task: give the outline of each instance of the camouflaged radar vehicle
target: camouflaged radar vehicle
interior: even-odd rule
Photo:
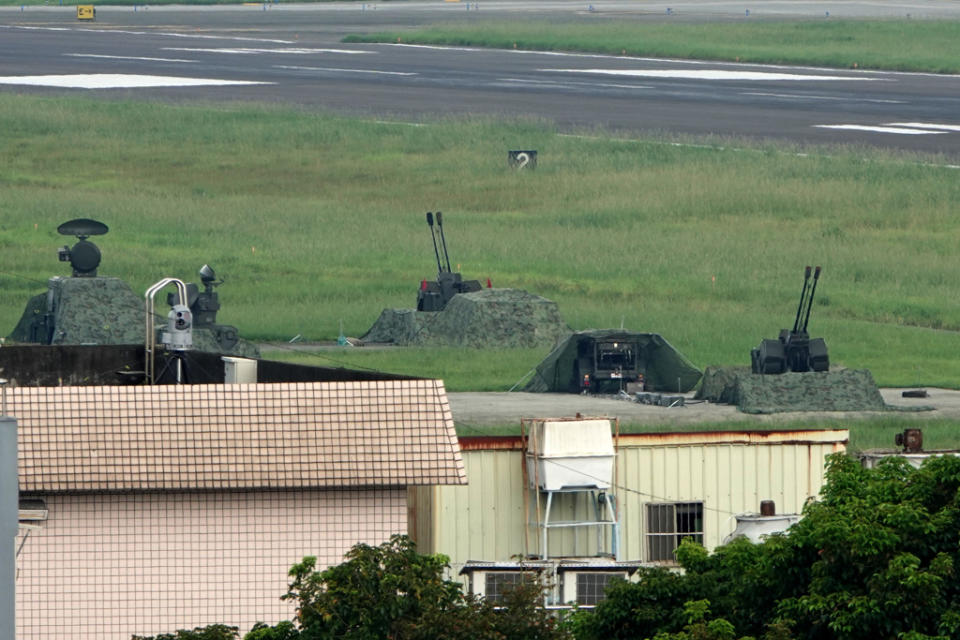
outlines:
[[[92,219],[75,219],[59,225],[58,233],[76,237],[78,241],[72,247],[64,246],[58,250],[59,261],[71,263],[71,277],[55,276],[49,279],[47,291],[32,298],[9,338],[14,342],[47,345],[119,345],[142,344],[146,342],[145,297],[137,294],[120,278],[99,276],[97,272],[102,257],[99,248],[87,238],[108,233],[108,226]],[[216,323],[216,314],[220,306],[214,287],[220,284],[211,268],[206,265],[199,272],[204,291],[194,284],[186,284],[187,302],[193,317],[192,349],[241,357],[258,357],[259,353],[255,345],[239,338],[236,327]]]

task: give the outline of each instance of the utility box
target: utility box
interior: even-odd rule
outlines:
[[[611,487],[615,455],[610,419],[544,419],[531,421],[527,452],[528,475],[531,488],[537,488],[544,491],[559,491],[573,489],[607,489]]]
[[[235,357],[223,356],[222,360],[224,364],[224,382],[228,384],[244,384],[257,383],[258,374],[257,361],[253,359]]]

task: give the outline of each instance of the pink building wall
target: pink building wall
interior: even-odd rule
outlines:
[[[402,487],[381,489],[147,493],[56,495],[44,497],[50,515],[41,529],[32,529],[24,542],[22,529],[16,544],[24,543],[17,559],[17,640],[129,640],[132,634],[151,635],[216,623],[239,626],[242,635],[259,620],[271,624],[293,617],[294,604],[279,599],[287,590],[289,567],[307,555],[317,556],[320,567],[341,563],[343,554],[357,542],[377,544],[407,529],[406,491]]]

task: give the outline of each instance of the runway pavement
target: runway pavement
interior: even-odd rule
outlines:
[[[695,425],[716,425],[719,429],[726,423],[755,425],[756,429],[772,429],[784,424],[807,420],[818,423],[827,420],[845,421],[894,415],[899,419],[923,421],[960,418],[960,391],[944,389],[927,389],[928,398],[904,398],[901,389],[888,388],[880,391],[888,405],[910,409],[933,407],[931,411],[865,412],[789,412],[759,415],[741,413],[735,406],[696,401],[670,408],[636,403],[625,399],[554,393],[489,393],[455,392],[447,393],[453,417],[463,435],[484,433],[484,427],[519,425],[521,418],[567,417],[577,415],[616,418],[624,425],[688,428]]]
[[[377,118],[417,121],[433,116],[476,114],[544,119],[569,132],[599,127],[638,133],[652,131],[787,140],[800,143],[842,142],[946,154],[949,162],[960,161],[960,76],[839,70],[588,55],[411,46],[400,43],[373,45],[340,43],[346,33],[405,29],[443,20],[506,18],[565,21],[632,20],[747,20],[743,2],[680,2],[663,4],[617,1],[591,3],[551,0],[460,2],[263,4],[216,7],[99,7],[96,22],[77,22],[73,7],[16,7],[0,10],[0,91],[127,99],[280,102]],[[918,19],[960,16],[960,2],[778,2],[766,0],[753,8],[748,19],[770,19],[877,15],[890,18]]]

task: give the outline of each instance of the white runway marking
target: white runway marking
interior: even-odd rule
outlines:
[[[520,55],[603,59],[676,64],[680,65],[748,68],[780,69],[788,71],[798,70],[836,72],[836,68],[799,65],[784,65],[674,58],[663,58],[636,56],[528,50],[516,49],[495,49],[434,45],[422,45],[398,43],[376,43],[380,46],[401,47],[470,52],[495,51]],[[937,73],[860,69],[846,71],[851,79],[856,75],[897,76],[923,76],[949,80],[960,80],[960,74],[941,74]]]
[[[814,125],[815,128],[862,131],[908,135],[926,135],[947,133],[944,131],[937,131],[907,128],[903,127],[866,125],[848,124],[839,124],[837,125]]]
[[[574,73],[585,74],[597,74],[636,77],[719,80],[754,80],[765,81],[769,80],[784,81],[835,81],[840,80],[863,81],[873,81],[873,78],[782,73],[776,72],[710,70],[626,70],[604,69],[542,69],[539,71],[548,72]]]
[[[172,47],[164,47],[162,50],[207,53],[239,54],[243,55],[252,54],[283,54],[306,55],[321,53],[362,54],[375,53],[371,51],[316,48],[275,48],[271,49],[261,48],[194,48]]]
[[[295,70],[318,71],[345,72],[348,73],[375,74],[404,76],[414,76],[419,74],[414,72],[398,72],[374,70],[352,69],[340,68],[318,67],[287,65],[273,65],[273,68]]]
[[[148,61],[165,62],[188,63],[196,62],[195,60],[183,59],[162,58],[150,57],[123,56],[99,54],[66,53],[65,56],[83,58],[111,59],[126,60]]]
[[[611,83],[570,82],[532,80],[516,78],[500,78],[500,82],[518,85],[532,85],[530,86],[543,85],[552,87],[573,86],[599,87],[606,88],[645,89],[650,89],[651,87],[647,85],[631,85]]]
[[[275,84],[270,82],[237,81],[229,80],[126,74],[75,74],[69,75],[21,76],[0,76],[0,84],[92,89],[118,88],[177,87]]]
[[[143,35],[216,40],[271,43],[284,44],[296,44],[295,40],[287,40],[247,37],[225,36],[190,33],[141,31],[119,30],[110,30],[83,28],[73,28],[0,25],[0,29],[10,29],[44,31],[71,31],[95,33],[99,35],[104,34]]]
[[[810,95],[763,92],[743,92],[743,95],[751,95],[765,97],[777,97],[795,99],[822,100],[831,101],[848,101],[889,104],[904,104],[906,101],[883,99],[874,99]]]
[[[895,122],[893,123],[887,123],[891,126],[908,127],[922,129],[930,129],[942,131],[956,132],[960,132],[960,125],[939,124],[931,123],[905,122]]]

